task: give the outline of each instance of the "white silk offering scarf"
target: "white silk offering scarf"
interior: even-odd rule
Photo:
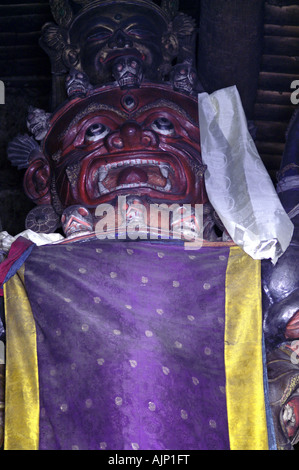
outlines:
[[[253,140],[248,130],[247,121],[236,85],[218,90],[212,94],[202,93],[198,95],[202,159],[207,168],[205,175],[206,190],[211,203],[234,242],[254,259],[271,259],[274,264],[288,247],[292,237],[294,226],[283,208],[270,178],[259,155]]]

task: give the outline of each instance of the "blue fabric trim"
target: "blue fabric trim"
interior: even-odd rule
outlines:
[[[266,415],[268,435],[268,440],[269,450],[277,450],[277,446],[275,433],[272,413],[270,405],[269,394],[268,376],[267,372],[266,357],[266,352],[264,334],[263,332],[262,339],[262,345],[263,365],[263,369],[264,391],[265,401]]]
[[[31,253],[32,250],[35,246],[35,244],[33,244],[27,248],[22,254],[13,264],[10,268],[6,275],[5,279],[1,287],[12,277],[13,277],[20,268],[24,263],[28,257]]]
[[[4,342],[5,344],[6,333],[5,328],[5,324],[4,305],[4,299],[1,295],[0,300],[0,341]]]
[[[13,277],[29,256],[35,244],[33,244],[27,248],[22,254],[13,264],[10,268],[6,275],[5,279],[1,287],[12,277]],[[6,334],[5,321],[4,306],[4,302],[3,297],[1,297],[0,302],[1,302],[0,309],[0,340],[4,342],[5,344]]]

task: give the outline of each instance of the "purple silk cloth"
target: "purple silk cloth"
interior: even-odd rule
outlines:
[[[224,345],[225,310],[225,276],[230,247],[205,247],[195,253],[173,243],[125,242],[92,240],[87,242],[35,247],[25,263],[25,284],[36,323],[40,392],[40,449],[121,450],[160,450],[229,449],[225,388]]]

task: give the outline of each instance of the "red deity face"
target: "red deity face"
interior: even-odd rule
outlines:
[[[118,196],[137,196],[151,202],[188,203],[206,203],[206,197],[203,180],[204,167],[201,163],[196,99],[175,92],[165,85],[145,85],[138,89],[130,90],[121,90],[115,86],[106,87],[93,92],[83,99],[78,98],[66,104],[52,119],[51,128],[45,140],[44,151],[46,158],[43,168],[38,167],[40,176],[43,176],[43,195],[45,191],[45,182],[44,173],[48,174],[48,187],[55,181],[56,190],[63,208],[77,204],[90,208],[96,208],[100,203],[114,202]],[[25,177],[28,193],[38,192],[39,178],[30,166]]]

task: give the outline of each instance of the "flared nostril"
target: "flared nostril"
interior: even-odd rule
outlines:
[[[144,147],[158,147],[159,143],[159,139],[158,135],[154,132],[150,130],[144,130],[142,134],[142,143]]]
[[[122,139],[118,131],[116,131],[106,137],[105,142],[105,146],[108,152],[111,152],[116,150],[120,150],[124,148],[124,144]]]
[[[132,43],[133,44],[131,40],[122,30],[119,30],[115,32],[108,42],[108,47],[112,48],[110,49],[117,48],[132,47]]]
[[[105,141],[105,145],[108,151],[114,151],[124,149],[135,150],[143,148],[156,147],[158,146],[159,142],[158,136],[153,131],[146,129],[143,130],[141,126],[135,121],[127,121],[117,130],[111,133],[106,137]]]

